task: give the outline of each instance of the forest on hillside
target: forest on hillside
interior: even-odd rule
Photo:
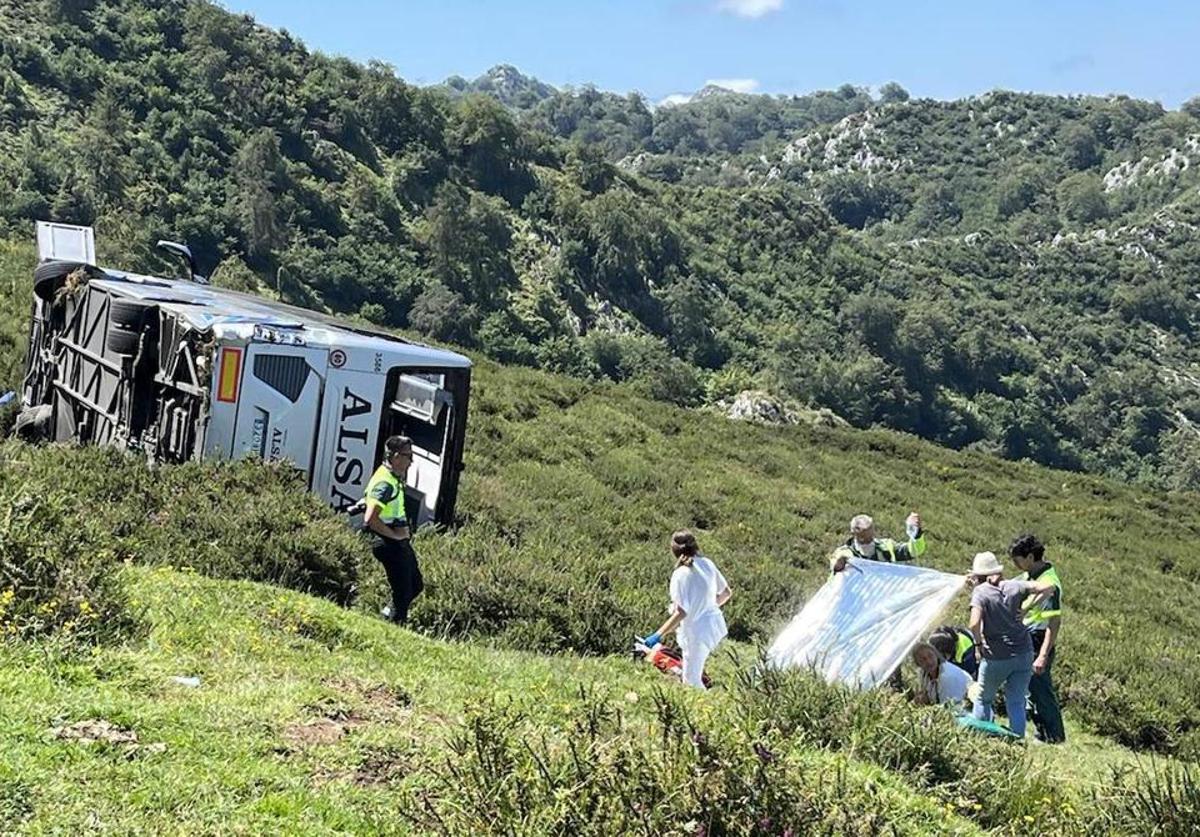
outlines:
[[[1173,488],[1200,488],[1200,353],[1193,343],[1200,316],[1194,278],[1200,271],[1200,105],[1174,111],[1125,97],[1057,97],[999,92],[954,102],[914,100],[897,84],[874,95],[853,87],[794,97],[751,96],[711,90],[682,106],[652,108],[638,95],[564,90],[507,73],[508,86],[455,80],[427,89],[406,84],[387,66],[322,55],[290,36],[200,0],[48,0],[0,7],[0,235],[28,242],[36,218],[95,225],[103,260],[123,267],[171,272],[153,253],[159,237],[189,241],[215,282],[344,313],[484,352],[499,361],[630,383],[653,397],[688,405],[714,403],[751,387],[836,412],[856,426],[885,425],[942,443]],[[16,351],[18,320],[0,338]]]

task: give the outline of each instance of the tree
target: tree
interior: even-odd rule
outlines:
[[[672,284],[666,293],[665,307],[669,329],[668,341],[678,355],[700,367],[716,368],[726,360],[712,328],[713,315],[710,308],[714,295],[708,291],[693,276]]]
[[[598,146],[579,143],[573,143],[567,153],[567,171],[581,188],[589,192],[597,194],[606,191],[613,181],[615,174],[613,167],[606,161],[602,152]]]
[[[511,283],[513,276],[507,253],[511,240],[511,230],[499,200],[472,192],[468,192],[447,181],[438,188],[433,202],[426,214],[425,242],[430,252],[430,261],[435,275],[445,286],[482,311],[490,311],[503,304],[502,291]]]
[[[278,198],[285,188],[287,177],[277,135],[270,128],[262,128],[248,137],[235,156],[232,172],[235,187],[234,206],[245,251],[252,265],[265,266],[275,251],[285,246],[287,235],[286,225],[279,216]]]
[[[461,295],[439,283],[433,283],[418,296],[409,314],[409,323],[420,332],[435,339],[466,344],[471,343],[476,316],[475,310],[465,302]]]
[[[1023,167],[1005,176],[996,187],[994,197],[997,215],[1002,219],[1006,219],[1033,206],[1041,188],[1041,179],[1037,172],[1028,167]]]
[[[1105,218],[1108,213],[1107,199],[1101,187],[1098,177],[1080,172],[1063,181],[1059,188],[1058,199],[1062,212],[1067,219],[1080,223],[1086,224]]]
[[[908,101],[910,97],[909,92],[899,84],[895,82],[887,82],[879,89],[879,102],[884,105]]]
[[[934,230],[944,225],[951,226],[958,223],[962,218],[962,210],[958,204],[954,190],[947,183],[928,183],[921,187],[911,214],[913,222],[917,228],[925,231]]]
[[[889,217],[901,205],[901,199],[896,190],[864,174],[847,173],[832,176],[822,187],[821,200],[830,213],[840,222],[854,229],[862,229],[871,224]]]
[[[130,114],[122,109],[115,93],[106,88],[94,99],[84,122],[71,138],[72,157],[77,163],[77,178],[91,204],[101,210],[120,204],[131,176],[130,162],[126,147]]]
[[[1196,119],[1200,119],[1200,96],[1195,96],[1184,102],[1181,107],[1181,111]]]
[[[1088,126],[1079,124],[1070,124],[1059,133],[1059,142],[1064,150],[1064,158],[1067,165],[1072,169],[1081,170],[1092,168],[1100,162],[1100,150],[1096,135]]]
[[[505,197],[513,206],[518,205],[533,185],[523,158],[523,136],[506,110],[495,100],[487,96],[473,95],[466,97],[460,102],[446,133],[446,143],[451,154],[464,168],[477,188],[487,193]]]

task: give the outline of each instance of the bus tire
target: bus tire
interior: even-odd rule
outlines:
[[[155,306],[138,300],[112,298],[110,302],[108,331],[106,339],[106,346],[109,351],[121,355],[131,355],[136,354],[141,335]]]
[[[51,260],[38,265],[34,271],[34,290],[38,297],[46,301],[52,301],[58,289],[69,275],[82,268],[86,272],[91,273],[95,271],[94,267],[85,263],[60,260]]]

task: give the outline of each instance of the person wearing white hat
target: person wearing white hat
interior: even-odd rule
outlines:
[[[1027,596],[1046,596],[1055,590],[1054,583],[1003,579],[1003,567],[993,552],[982,552],[975,555],[970,576],[974,588],[971,599],[970,630],[982,655],[979,672],[980,691],[973,704],[973,716],[981,720],[992,720],[992,703],[1003,685],[1010,730],[1023,738],[1026,725],[1026,695],[1033,670],[1033,646],[1022,620],[1022,606]]]

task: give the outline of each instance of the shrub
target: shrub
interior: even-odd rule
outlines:
[[[52,634],[82,643],[102,641],[124,636],[133,626],[125,597],[116,580],[120,553],[108,542],[108,533],[102,517],[78,516],[72,498],[65,492],[41,492],[25,479],[30,462],[13,462],[0,448],[0,508],[7,510],[0,518],[0,637],[31,637]]]
[[[14,498],[25,497],[37,513],[8,520],[23,522],[26,540],[40,549],[19,554],[14,565],[28,572],[49,562],[69,560],[107,580],[107,567],[124,558],[140,563],[190,567],[209,576],[271,582],[348,604],[356,592],[358,560],[365,547],[359,538],[316,497],[310,494],[295,471],[288,466],[245,461],[233,463],[195,463],[152,469],[136,458],[111,448],[30,447],[8,442],[0,447],[8,493]]]
[[[655,693],[652,722],[625,719],[621,710],[581,690],[581,701],[563,740],[531,737],[531,720],[507,707],[488,702],[475,708],[451,740],[451,757],[429,766],[434,780],[423,788],[418,802],[403,809],[419,831],[446,833],[508,833],[752,835],[822,833],[931,833],[962,829],[964,817],[986,828],[1019,831],[1034,818],[1043,831],[1059,833],[1073,829],[1062,817],[1070,810],[1044,777],[1030,770],[1022,749],[959,731],[942,711],[920,711],[899,702],[846,693],[801,673],[766,680],[766,699],[759,685],[735,684],[732,703],[741,707],[734,719],[701,720],[681,693]],[[905,771],[907,782],[901,803],[882,789],[863,761]],[[822,739],[825,752],[813,751],[814,737]]]
[[[1111,785],[1093,792],[1091,827],[1095,833],[1153,834],[1162,837],[1195,835],[1200,821],[1200,773],[1193,765],[1183,764],[1152,765],[1148,768],[1141,768],[1131,773],[1114,770]]]
[[[988,827],[1000,827],[1033,816],[1044,829],[1061,793],[1047,776],[1033,770],[1023,750],[1005,741],[989,739],[959,728],[941,708],[916,709],[900,694],[884,690],[861,692],[828,684],[805,672],[780,672],[761,665],[756,671],[741,674],[739,687],[740,728],[804,745],[849,752],[889,770],[900,772]]]

